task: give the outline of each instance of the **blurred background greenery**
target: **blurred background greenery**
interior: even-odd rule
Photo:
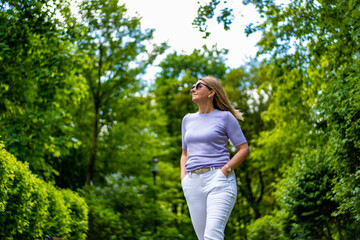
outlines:
[[[127,7],[116,0],[97,0],[74,2],[67,0],[48,1],[38,0],[0,0],[0,11],[0,239],[41,239],[43,234],[74,239],[196,239],[180,185],[179,162],[181,151],[181,120],[186,113],[197,111],[189,94],[190,89],[200,76],[213,75],[219,78],[234,106],[244,113],[245,121],[240,123],[251,148],[251,155],[236,171],[238,179],[238,198],[226,229],[226,239],[240,240],[277,239],[360,239],[360,90],[359,71],[360,5],[358,1],[294,0],[282,5],[273,0],[244,0],[243,4],[253,4],[265,21],[251,24],[246,29],[247,34],[261,32],[258,57],[238,68],[232,69],[225,65],[226,49],[204,47],[189,54],[174,52],[167,55],[159,64],[160,70],[151,85],[143,79],[145,71],[169,47],[166,43],[152,44],[153,29],[144,30],[140,28],[141,18],[127,15]],[[226,7],[226,1],[212,0],[199,6],[198,17],[192,22],[207,37],[210,33],[206,27],[209,19],[214,18],[227,29],[231,28],[233,9]],[[78,14],[71,11],[73,4],[77,4]],[[232,155],[235,149],[229,143],[229,150]]]

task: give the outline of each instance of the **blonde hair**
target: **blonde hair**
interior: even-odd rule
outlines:
[[[218,79],[212,76],[205,76],[198,79],[206,83],[204,84],[216,92],[214,96],[213,101],[214,108],[223,111],[227,111],[231,112],[234,116],[236,118],[240,120],[244,120],[243,115],[242,113],[232,107],[231,103],[226,94]]]

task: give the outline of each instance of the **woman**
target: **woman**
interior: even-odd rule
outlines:
[[[221,85],[217,79],[211,76],[206,76],[198,80],[191,90],[192,96],[192,101],[198,105],[198,112],[191,114],[187,114],[182,121],[182,153],[180,162],[181,176],[181,183],[188,206],[194,229],[199,240],[217,240],[224,239],[224,230],[228,219],[235,203],[237,192],[236,181],[234,171],[245,159],[249,154],[249,150],[248,145],[239,125],[237,119],[243,120],[241,114],[232,107]],[[238,152],[229,160],[229,154],[226,146],[229,139],[236,148]]]

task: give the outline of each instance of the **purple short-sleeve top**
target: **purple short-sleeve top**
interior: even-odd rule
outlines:
[[[230,160],[227,145],[229,139],[235,147],[247,142],[239,124],[236,118],[228,111],[223,111],[216,109],[209,113],[202,114],[198,113],[187,114],[182,121],[182,148],[187,151],[186,171],[192,171],[199,168],[210,167],[222,167]]]

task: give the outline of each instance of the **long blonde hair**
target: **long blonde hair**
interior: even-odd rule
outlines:
[[[205,76],[198,79],[206,83],[204,84],[216,92],[214,96],[213,101],[214,108],[223,111],[227,111],[231,112],[234,116],[236,118],[240,120],[244,120],[243,115],[242,113],[232,107],[231,103],[226,94],[218,79],[212,76]]]

